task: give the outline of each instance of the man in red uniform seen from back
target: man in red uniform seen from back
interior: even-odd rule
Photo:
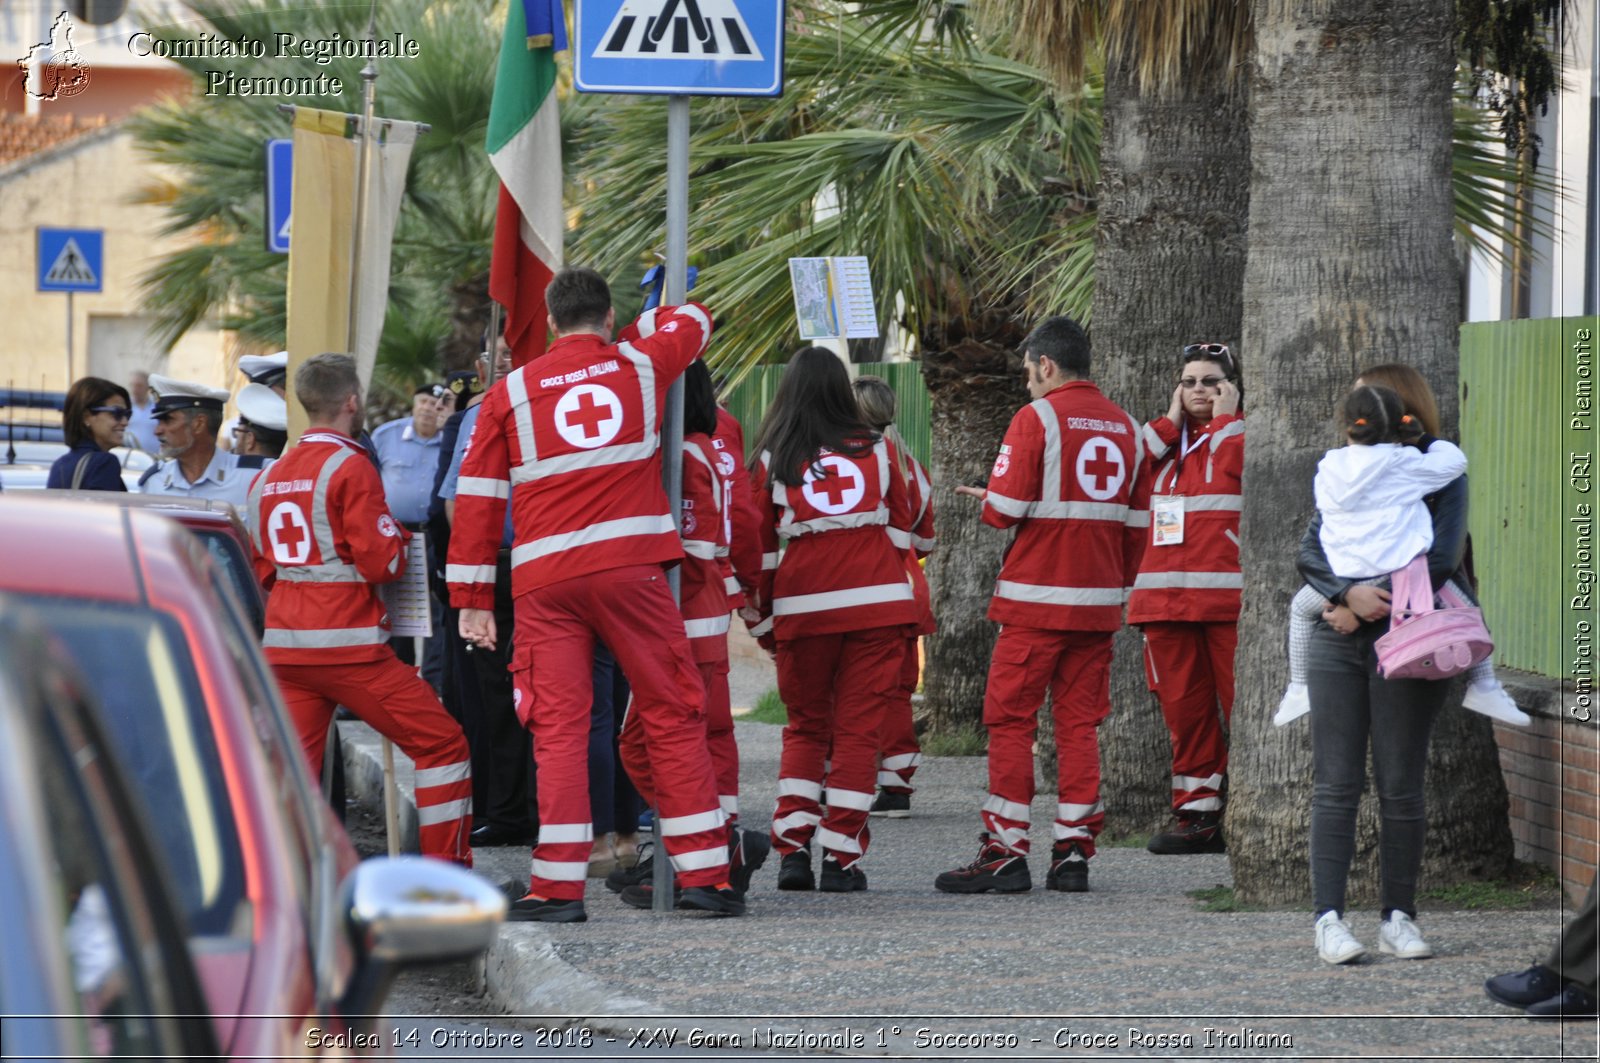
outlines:
[[[989,734],[989,795],[980,812],[983,826],[979,855],[970,865],[937,876],[935,887],[948,893],[1023,892],[1032,888],[1028,865],[1030,805],[1034,794],[1033,742],[1039,708],[1049,690],[1058,754],[1058,796],[1046,888],[1070,893],[1088,890],[1088,866],[1104,816],[1100,796],[1099,725],[1110,714],[1109,681],[1113,634],[1122,624],[1122,607],[1139,565],[1147,513],[1130,505],[1147,492],[1139,424],[1105,397],[1089,379],[1091,352],[1086,334],[1071,318],[1054,317],[1038,325],[1022,343],[1028,390],[1034,401],[1017,413],[1009,426],[986,489],[962,486],[956,491],[983,499],[982,520],[993,527],[1014,529],[987,616],[1001,624],[987,684],[983,719]]]
[[[592,695],[591,660],[596,640],[611,648],[634,690],[630,713],[641,727],[659,802],[657,831],[683,890],[678,906],[730,915],[744,914],[744,896],[729,885],[728,836],[706,744],[703,688],[664,569],[684,556],[663,484],[659,437],[669,385],[703,352],[712,332],[711,314],[699,304],[657,309],[647,336],[611,343],[615,321],[606,281],[590,269],[558,272],[545,292],[553,341],[546,354],[514,371],[487,394],[463,462],[446,576],[464,640],[491,648],[497,637],[492,611],[494,564],[508,498],[513,516],[512,580],[516,623],[511,663],[518,715],[534,735],[540,827],[528,895],[512,904],[509,920],[575,923],[586,920],[583,897],[593,831],[587,784],[587,748]]]
[[[362,395],[354,360],[347,355],[327,353],[309,359],[295,372],[295,392],[311,423],[296,445],[256,478],[247,496],[256,572],[269,594],[264,639],[265,655],[273,667],[314,774],[320,773],[329,720],[340,703],[397,745],[414,762],[420,848],[424,854],[472,866],[468,832],[471,797],[470,754],[460,726],[444,709],[430,686],[388,650],[389,620],[374,585],[400,579],[405,569],[407,533],[389,514],[380,477],[364,448],[352,439],[362,422]]]

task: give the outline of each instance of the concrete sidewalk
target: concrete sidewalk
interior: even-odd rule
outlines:
[[[745,918],[723,919],[685,912],[662,916],[626,907],[597,880],[588,884],[586,925],[507,924],[486,963],[487,992],[506,1013],[568,1018],[611,1033],[615,1051],[640,1027],[662,1028],[682,1047],[693,1028],[725,1038],[724,1047],[796,1053],[876,1054],[915,1058],[1110,1056],[1303,1058],[1362,1055],[1388,1059],[1596,1059],[1595,1022],[1541,1025],[1489,1002],[1480,988],[1487,975],[1528,966],[1548,948],[1564,919],[1560,911],[1498,912],[1423,910],[1418,918],[1439,956],[1427,961],[1401,961],[1376,953],[1376,911],[1353,911],[1349,920],[1372,954],[1361,964],[1331,969],[1315,956],[1308,911],[1211,914],[1199,912],[1187,891],[1231,882],[1225,856],[1156,857],[1139,848],[1104,848],[1092,863],[1090,893],[1071,896],[1043,890],[1049,819],[1036,799],[1032,893],[954,897],[932,889],[933,876],[973,858],[986,779],[983,758],[929,758],[919,772],[910,820],[873,820],[868,892],[844,895],[777,892],[775,859],[755,876]],[[743,820],[764,829],[774,806],[781,728],[739,722]],[[380,774],[377,738],[363,727],[344,725],[351,789],[365,798]],[[478,849],[478,870],[496,880],[528,874],[526,849]],[[759,662],[745,662],[734,704],[748,704],[763,681]]]

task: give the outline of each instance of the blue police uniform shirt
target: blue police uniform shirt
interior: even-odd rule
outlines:
[[[395,519],[407,524],[417,524],[426,520],[433,484],[441,453],[440,437],[437,431],[432,437],[424,438],[414,431],[413,418],[408,416],[379,426],[371,434],[373,450],[380,464],[387,504]]]
[[[482,403],[466,410],[459,427],[459,432],[448,470],[438,492],[438,498],[454,500],[457,496],[457,487],[462,464]],[[502,548],[510,550],[514,541],[511,504],[507,500],[503,529]]]
[[[170,459],[152,468],[140,481],[140,490],[146,494],[229,501],[248,523],[247,501],[248,489],[258,470],[239,467],[239,456],[218,447],[201,476],[192,483],[187,480],[176,459]]]

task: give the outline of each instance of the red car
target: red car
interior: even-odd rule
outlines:
[[[302,1056],[308,1028],[359,1034],[363,1016],[376,1012],[398,962],[473,956],[489,945],[505,906],[496,887],[462,869],[428,860],[371,861],[359,866],[349,841],[315,788],[252,629],[204,546],[177,522],[141,507],[111,506],[34,496],[0,497],[0,591],[27,608],[67,649],[100,701],[103,718],[124,757],[125,772],[151,811],[224,1053],[237,1058]]]

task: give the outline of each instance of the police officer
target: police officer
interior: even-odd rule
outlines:
[[[228,393],[222,389],[152,373],[149,384],[157,398],[153,410],[162,461],[142,476],[139,487],[146,494],[225,500],[243,512],[252,471],[240,468],[238,457],[218,446],[218,434]]]
[[[287,411],[285,399],[264,384],[250,383],[241,390],[236,400],[240,414],[233,429],[234,453],[239,455],[239,468],[261,468],[281,456],[287,442]]]

